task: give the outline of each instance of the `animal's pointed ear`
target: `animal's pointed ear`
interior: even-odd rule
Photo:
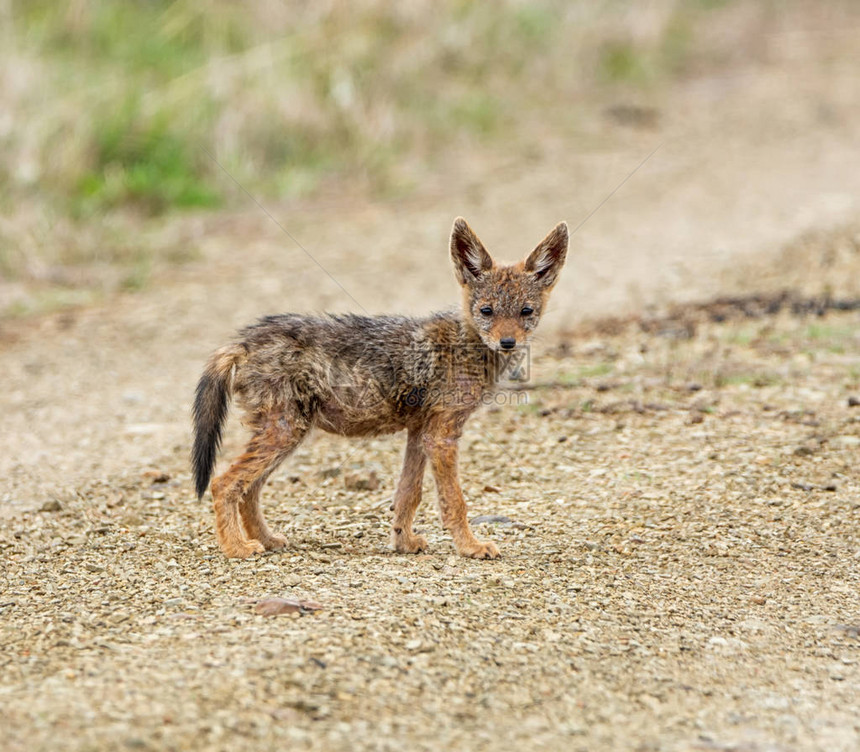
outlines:
[[[458,217],[454,222],[450,239],[450,253],[460,284],[465,286],[473,284],[480,279],[485,272],[492,268],[494,262],[481,242],[469,225],[462,217]]]
[[[531,273],[545,288],[550,288],[555,284],[566,257],[569,240],[568,228],[566,222],[560,222],[535,248],[524,262],[525,271]]]

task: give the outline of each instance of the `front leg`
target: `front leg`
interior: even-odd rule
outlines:
[[[429,459],[436,484],[443,527],[451,532],[456,549],[461,555],[472,558],[489,559],[499,558],[500,554],[496,546],[491,542],[484,543],[477,540],[472,532],[467,519],[466,506],[458,478],[458,450],[459,426],[452,426],[446,422],[428,426],[423,437],[424,449]]]
[[[402,473],[395,492],[393,507],[394,513],[392,532],[392,544],[396,551],[403,553],[416,553],[426,550],[428,546],[427,541],[424,537],[413,532],[412,527],[416,511],[421,501],[423,476],[426,464],[426,456],[423,450],[420,433],[409,429]]]

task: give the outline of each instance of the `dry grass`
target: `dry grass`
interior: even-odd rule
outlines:
[[[634,128],[656,127],[654,104],[665,90],[690,77],[767,57],[770,36],[784,28],[838,23],[839,13],[823,14],[811,3],[797,2],[788,7],[753,3],[664,0],[646,5],[543,2],[526,4],[341,2],[281,3],[260,0],[241,6],[219,0],[131,3],[115,0],[99,3],[12,2],[6,6],[0,72],[0,274],[7,285],[36,286],[37,294],[12,295],[1,313],[22,314],[146,282],[148,267],[175,258],[176,251],[137,239],[151,235],[154,216],[186,209],[208,209],[246,199],[208,154],[255,195],[283,198],[311,195],[335,181],[388,197],[406,194],[430,172],[453,171],[450,161],[466,151],[490,160],[530,154],[536,141],[577,141],[578,148],[600,148],[607,138],[596,114],[609,102],[611,116]]]

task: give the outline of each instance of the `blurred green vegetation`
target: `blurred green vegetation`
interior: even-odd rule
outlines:
[[[577,133],[586,104],[633,91],[641,99],[693,66],[719,61],[725,50],[703,42],[702,31],[727,3],[710,0],[659,0],[653,3],[540,0],[529,3],[450,0],[397,3],[374,0],[303,2],[193,0],[11,0],[2,27],[0,59],[6,72],[0,91],[0,107],[15,125],[0,131],[0,217],[14,208],[20,219],[0,225],[0,275],[8,279],[38,278],[48,267],[127,265],[121,277],[133,287],[146,283],[140,254],[166,257],[174,251],[122,242],[107,253],[113,218],[146,223],[174,211],[211,208],[246,199],[219,166],[254,195],[270,198],[306,197],[331,180],[353,180],[372,192],[393,196],[408,191],[441,157],[458,147],[516,154],[546,134],[569,138]],[[48,240],[62,230],[64,243]]]
[[[398,158],[425,157],[453,141],[507,138],[529,108],[540,108],[545,118],[552,102],[567,101],[590,85],[650,85],[664,77],[681,73],[693,47],[693,23],[717,4],[700,0],[667,2],[659,31],[638,34],[634,3],[504,3],[454,2],[401,4],[365,1],[324,3],[317,9],[301,3],[165,0],[109,0],[63,3],[32,0],[12,4],[14,55],[31,60],[38,96],[43,99],[39,183],[77,215],[129,205],[151,216],[174,208],[211,207],[224,201],[230,188],[201,147],[206,145],[240,182],[268,195],[307,194],[327,175],[360,174],[383,188]],[[46,168],[59,139],[63,162]],[[14,164],[4,168],[14,181]]]

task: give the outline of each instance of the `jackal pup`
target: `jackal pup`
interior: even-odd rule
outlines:
[[[559,223],[523,262],[509,266],[497,266],[466,221],[456,218],[450,240],[450,253],[463,295],[463,310],[421,317],[334,315],[320,317],[288,314],[266,317],[241,331],[238,341],[213,353],[196,388],[192,461],[198,497],[203,498],[212,473],[231,394],[246,413],[243,421],[253,434],[244,452],[224,474],[212,480],[217,539],[227,557],[242,557],[284,547],[286,538],[269,530],[258,505],[261,489],[268,477],[314,427],[345,436],[377,435],[407,429],[407,441],[402,473],[394,495],[392,545],[398,552],[413,553],[427,549],[427,540],[411,529],[421,497],[423,476],[428,459],[437,487],[442,524],[450,532],[459,554],[475,558],[496,558],[500,555],[494,543],[478,541],[471,531],[458,478],[458,441],[467,418],[492,393],[507,352],[529,341],[564,263],[568,245],[567,224]]]

